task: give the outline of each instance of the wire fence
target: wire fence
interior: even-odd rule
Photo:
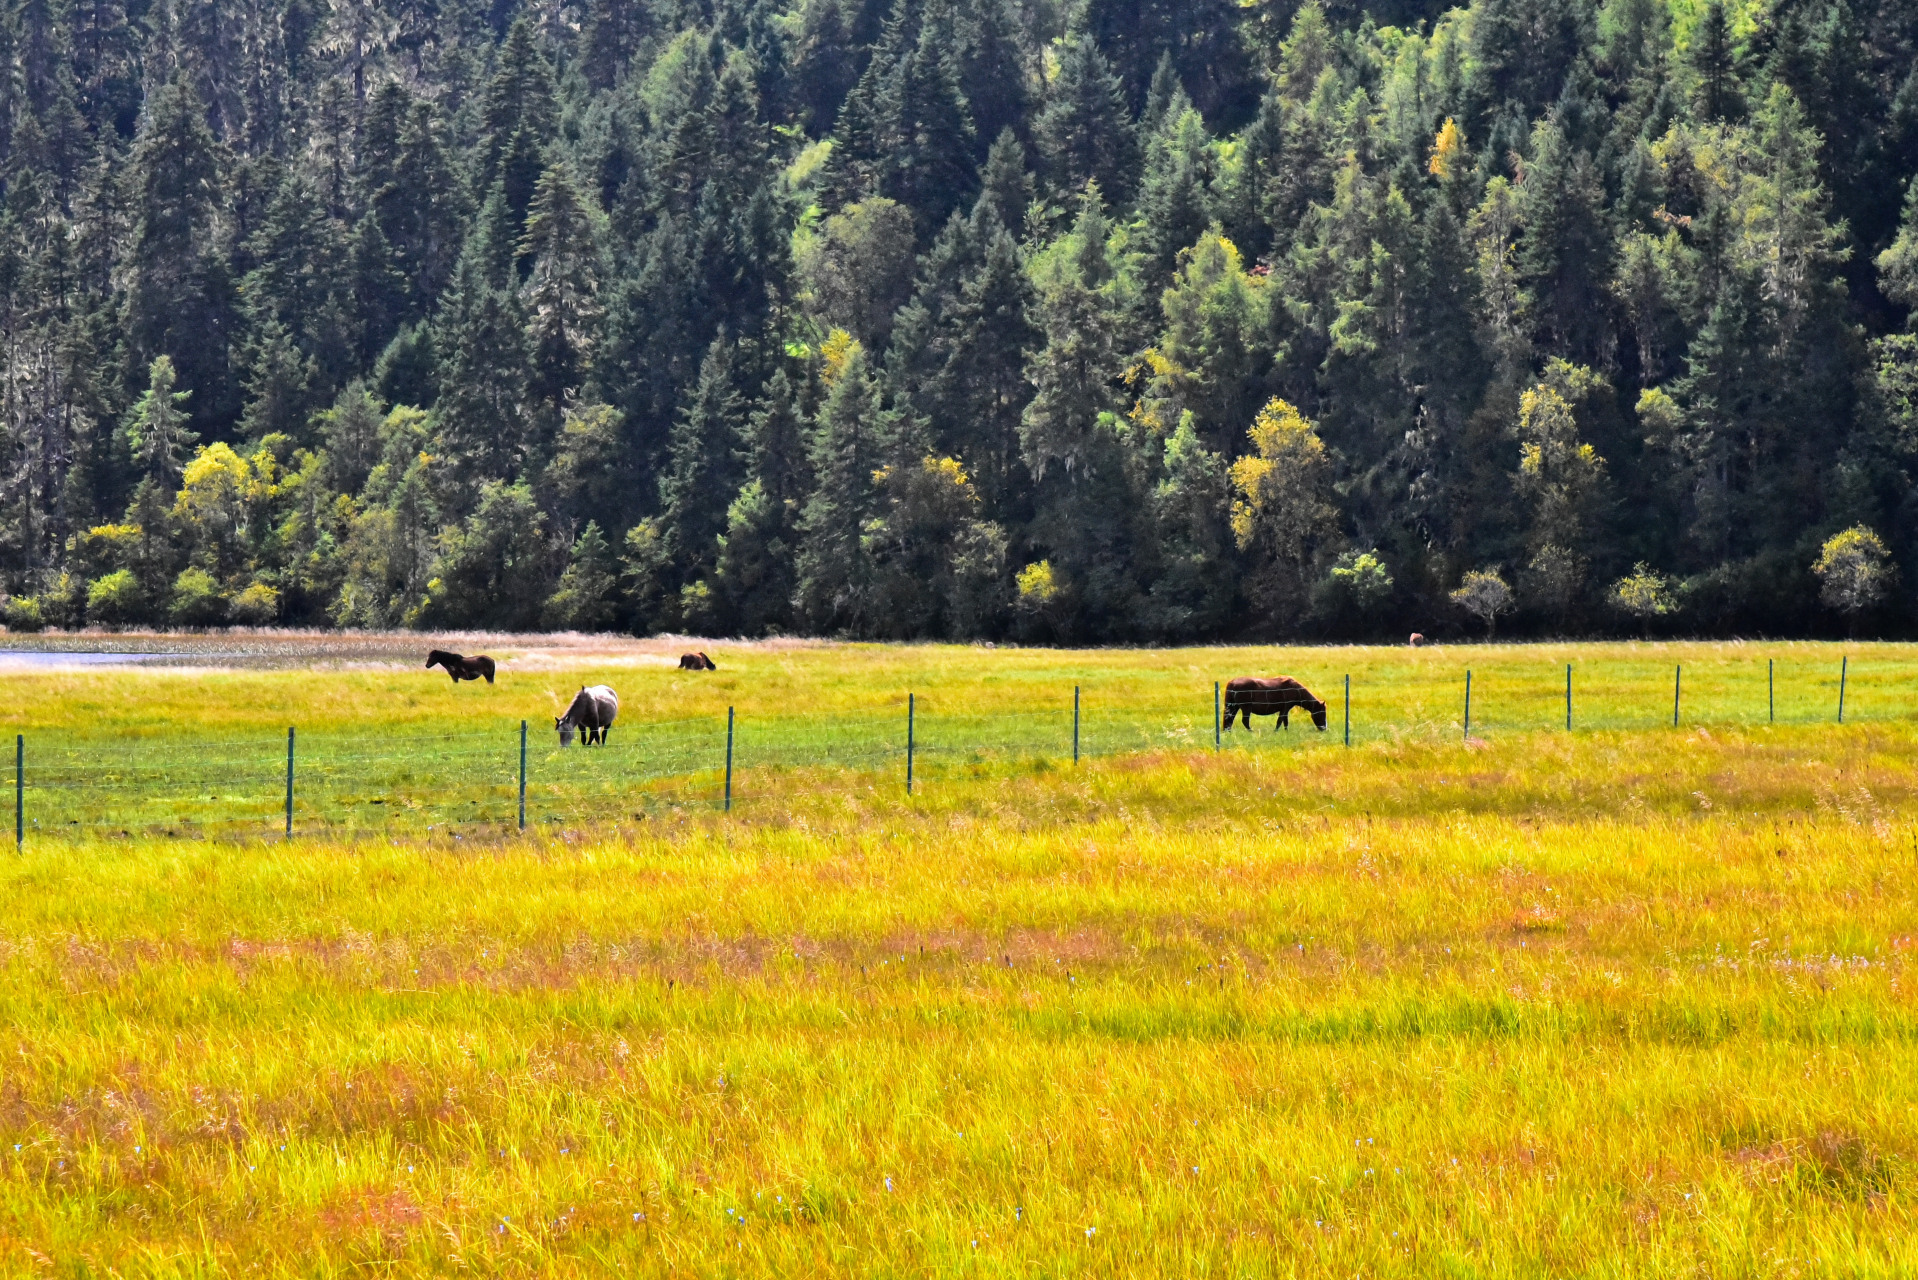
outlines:
[[[1585,732],[1708,724],[1779,724],[1911,718],[1912,670],[1855,671],[1845,658],[1834,672],[1782,672],[1776,662],[1720,664],[1689,673],[1681,666],[1461,671],[1454,681],[1376,671],[1315,681],[1326,702],[1326,731],[1316,733],[1308,710],[1293,709],[1286,732],[1266,716],[1252,732],[1227,725],[1224,681],[1195,689],[1177,705],[1153,705],[1126,689],[1060,689],[1043,708],[1015,710],[944,709],[949,696],[905,695],[904,705],[853,713],[795,714],[728,707],[723,714],[617,723],[603,746],[557,750],[547,730],[520,722],[450,733],[367,736],[325,730],[207,740],[181,735],[108,738],[15,735],[15,841],[32,834],[194,835],[484,828],[504,830],[642,816],[663,802],[732,808],[741,774],[823,769],[893,776],[907,793],[927,782],[988,775],[1010,763],[1054,763],[1151,752],[1296,752],[1423,737],[1438,741],[1547,730]]]

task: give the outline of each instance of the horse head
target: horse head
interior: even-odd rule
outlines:
[[[1316,727],[1319,731],[1325,731],[1327,727],[1327,703],[1322,700],[1315,700],[1305,705],[1305,709],[1309,712]]]
[[[562,747],[570,746],[576,731],[576,725],[566,716],[555,717],[555,727],[558,732]]]

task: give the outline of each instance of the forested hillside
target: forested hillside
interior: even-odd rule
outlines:
[[[1906,316],[1918,293],[1918,6],[1891,0],[1370,0],[271,0],[8,0],[0,33],[0,323],[6,351],[0,565],[10,626],[252,623],[596,628],[1089,642],[1464,631],[1495,623],[1528,632],[1908,630],[1918,616],[1918,343]]]

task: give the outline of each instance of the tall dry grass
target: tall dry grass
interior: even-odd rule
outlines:
[[[908,801],[894,768],[749,771],[731,816],[712,810],[703,778],[666,780],[636,816],[556,824],[526,838],[486,831],[272,840],[40,839],[0,867],[0,1252],[9,1271],[146,1275],[516,1274],[1901,1275],[1918,1271],[1909,1191],[1918,1144],[1912,728],[1889,715],[1866,724],[1496,731],[1470,748],[1438,729],[1282,750],[1167,749],[1070,765],[1053,755],[954,761]],[[261,689],[316,719],[403,677],[370,671],[331,688],[273,672],[209,677],[208,715],[238,716]],[[163,677],[109,676],[125,722],[191,722],[193,701]],[[966,653],[904,651],[885,662],[960,662]],[[50,695],[19,688],[15,706],[45,714]]]

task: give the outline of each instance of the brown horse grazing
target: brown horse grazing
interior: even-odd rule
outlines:
[[[1420,647],[1424,645],[1426,641],[1426,637],[1421,633],[1414,632],[1410,634],[1408,643],[1410,647]]]
[[[704,652],[683,654],[679,662],[679,669],[685,670],[704,671],[718,670],[716,666]]]
[[[494,661],[485,655],[465,656],[452,652],[435,650],[430,652],[425,665],[428,669],[438,664],[446,670],[456,684],[463,680],[477,680],[483,677],[489,684],[493,683],[496,669]]]
[[[1288,677],[1269,679],[1242,677],[1231,680],[1226,684],[1224,706],[1224,729],[1232,729],[1236,717],[1242,716],[1246,729],[1251,731],[1251,716],[1273,714],[1278,717],[1276,728],[1289,728],[1289,712],[1296,707],[1309,712],[1317,730],[1325,731],[1327,727],[1327,706],[1295,679]]]

